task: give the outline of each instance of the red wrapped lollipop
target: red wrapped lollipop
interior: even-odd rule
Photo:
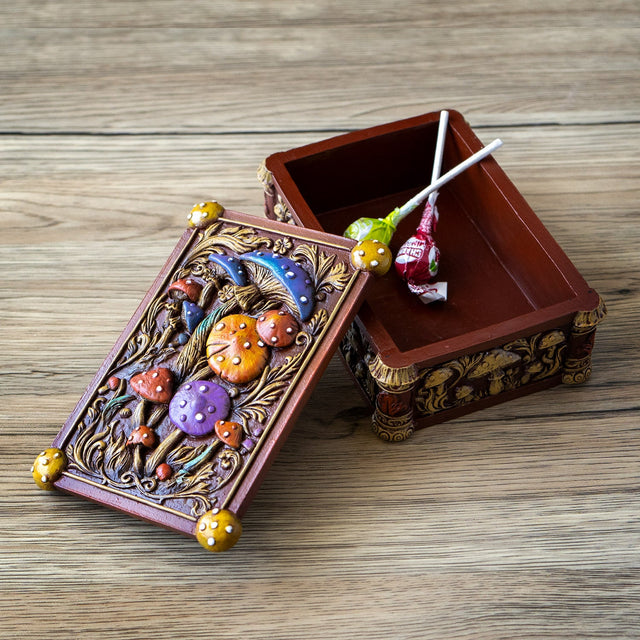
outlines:
[[[447,282],[432,283],[433,278],[438,274],[440,253],[433,236],[436,229],[438,218],[438,212],[435,204],[438,192],[436,191],[429,196],[420,222],[414,235],[407,240],[399,250],[395,260],[395,267],[399,276],[405,280],[411,292],[419,296],[422,302],[427,303],[439,300],[446,300],[447,294]],[[432,176],[432,183],[439,179],[441,168],[445,135],[448,122],[448,111],[441,111],[434,160]]]

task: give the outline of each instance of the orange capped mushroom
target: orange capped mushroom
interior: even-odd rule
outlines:
[[[231,447],[236,449],[240,446],[243,433],[242,428],[240,424],[232,421],[218,420],[215,425],[215,432],[219,440]]]
[[[256,319],[243,314],[233,314],[222,318],[214,327],[208,336],[206,350],[209,365],[214,372],[224,379],[236,384],[246,383],[258,377],[264,369],[268,361],[269,355],[266,344],[260,337],[256,329]]]
[[[257,331],[264,342],[270,346],[279,348],[286,347],[293,343],[299,330],[299,326],[297,320],[291,314],[281,310],[271,310],[259,317],[257,321]]]

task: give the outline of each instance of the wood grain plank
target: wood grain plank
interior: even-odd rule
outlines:
[[[497,9],[481,20],[454,27],[450,16],[441,19],[436,8],[426,7],[405,22],[301,24],[289,29],[282,25],[199,28],[175,27],[140,28],[132,27],[59,28],[3,27],[0,34],[5,50],[2,72],[3,90],[0,99],[0,131],[29,132],[189,132],[315,130],[358,128],[443,107],[457,107],[480,125],[493,124],[592,122],[639,120],[638,104],[628,87],[638,83],[639,32],[628,7],[609,12],[605,18],[572,8],[541,26],[530,25],[527,17],[496,28]]]
[[[637,638],[640,627],[639,354],[640,270],[638,88],[638,15],[636,2],[468,2],[340,3],[336,1],[211,2],[28,1],[0,6],[0,201],[0,637],[15,640],[46,632],[47,638],[172,639],[176,637],[412,639]],[[609,316],[597,333],[592,380],[580,388],[562,386],[428,428],[400,446],[389,446],[371,435],[368,412],[337,357],[332,361],[244,519],[244,536],[235,551],[215,557],[179,536],[73,497],[37,491],[28,472],[34,456],[53,438],[177,240],[192,202],[212,197],[233,208],[262,215],[262,192],[254,171],[265,155],[348,130],[444,107],[459,108],[486,142],[499,135],[506,142],[497,159],[580,271],[608,302]]]

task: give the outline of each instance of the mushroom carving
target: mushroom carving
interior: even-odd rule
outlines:
[[[223,254],[216,254],[214,253],[209,255],[208,260],[222,268],[224,272],[232,281],[236,285],[241,286],[245,286],[248,282],[246,270],[242,264],[237,258]]]
[[[165,404],[169,402],[171,398],[173,389],[173,375],[170,369],[163,367],[159,367],[154,369],[135,375],[130,379],[130,383],[133,390],[137,392],[142,398],[152,402]]]
[[[32,477],[39,488],[46,490],[53,490],[55,481],[59,479],[62,474],[67,467],[68,461],[66,454],[60,449],[56,448],[48,448],[41,452],[37,457],[31,469]]]
[[[504,369],[511,367],[521,362],[521,357],[515,353],[501,349],[494,349],[486,354],[480,363],[472,370],[468,374],[469,379],[477,379],[488,375],[489,383],[489,395],[496,395],[502,392],[505,388],[503,380],[505,373]]]
[[[205,316],[205,313],[203,309],[195,303],[185,300],[182,304],[182,320],[188,332],[192,333]]]
[[[299,326],[297,321],[291,314],[281,310],[271,310],[260,316],[257,321],[256,326],[259,335],[263,342],[272,347],[281,348],[287,347],[293,343],[299,330]]]
[[[136,446],[140,445],[146,448],[153,448],[156,443],[156,434],[149,426],[141,425],[132,431],[126,443],[127,446],[136,445]]]
[[[155,432],[149,427],[145,425],[141,425],[132,431],[125,445],[134,447],[134,468],[139,475],[142,473],[143,468],[142,449],[152,449],[155,447],[157,440]]]
[[[422,382],[417,400],[420,405],[421,410],[430,413],[434,413],[447,407],[447,392],[446,383],[454,376],[454,371],[447,366],[432,370],[425,376]]]
[[[354,268],[366,271],[370,271],[376,275],[385,275],[389,270],[393,262],[393,257],[391,252],[387,245],[376,239],[366,239],[358,242],[351,251],[351,261]]]
[[[261,289],[273,285],[271,293],[273,297],[279,299],[292,309],[297,309],[303,322],[308,320],[311,316],[314,305],[315,291],[309,274],[298,264],[292,260],[276,253],[266,253],[262,251],[255,251],[240,255],[241,259],[246,263],[246,267]]]
[[[227,418],[231,407],[231,400],[228,393],[222,386],[210,381],[199,380],[185,383],[178,388],[169,405],[169,418],[176,428],[166,436],[147,460],[145,467],[147,473],[153,473],[163,461],[168,453],[181,441],[185,434],[195,437],[206,436],[214,431],[216,421]]]
[[[230,411],[231,403],[228,393],[224,388],[214,382],[202,380],[183,384],[175,394],[169,406],[169,416],[172,423],[185,433],[195,437],[205,436],[213,432],[217,421],[226,418]]]
[[[202,515],[198,522],[196,528],[196,537],[199,543],[206,549],[213,552],[220,552],[225,551],[234,546],[241,536],[242,530],[241,522],[235,514],[228,510],[215,508]]]
[[[189,227],[201,229],[205,228],[217,220],[224,212],[224,207],[215,201],[206,201],[195,204],[187,218]]]
[[[255,379],[261,374],[267,363],[269,355],[265,342],[261,339],[256,329],[256,319],[243,314],[232,314],[222,318],[211,331],[207,339],[206,352],[209,365],[214,372],[224,379],[236,384],[242,384]]]
[[[191,277],[186,278],[177,280],[171,284],[167,290],[169,296],[176,300],[188,300],[195,303],[199,298],[203,286]]]
[[[231,447],[235,449],[239,448],[243,434],[241,424],[232,421],[218,420],[215,425],[215,432],[219,440]]]

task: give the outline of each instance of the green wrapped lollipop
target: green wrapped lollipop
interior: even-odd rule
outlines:
[[[360,218],[352,223],[344,232],[344,236],[360,241],[366,239],[377,240],[387,245],[389,244],[398,224],[416,208],[428,198],[431,193],[438,190],[447,183],[468,168],[492,153],[503,144],[499,138],[492,142],[450,170],[400,207],[395,209],[384,218]]]

